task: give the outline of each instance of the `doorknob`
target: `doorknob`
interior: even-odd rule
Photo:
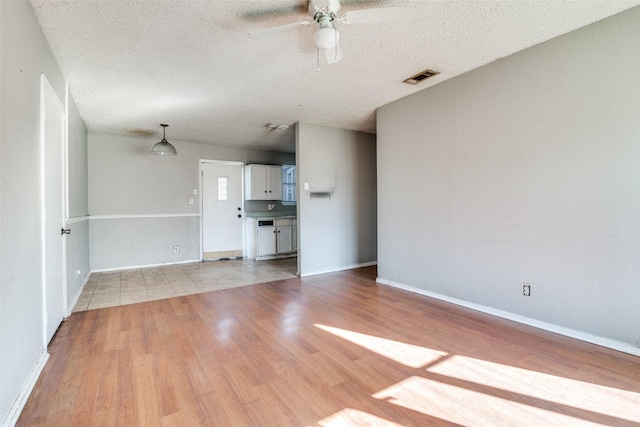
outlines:
[[[72,233],[71,232],[71,230],[70,229],[66,229],[62,228],[61,231],[61,235],[68,234]]]
[[[238,214],[237,217],[240,218],[243,216],[240,214]]]

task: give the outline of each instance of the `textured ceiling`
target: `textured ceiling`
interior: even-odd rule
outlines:
[[[318,73],[313,39],[314,25],[259,40],[249,39],[248,33],[309,18],[304,0],[245,1],[218,0],[198,1],[83,1],[31,0],[32,6],[70,87],[70,91],[89,130],[97,132],[162,136],[159,123],[168,123],[167,140],[191,141],[294,152],[294,129],[266,130],[266,123],[291,124],[304,121],[375,133],[375,108],[508,55],[637,5],[638,1],[429,1],[420,0],[376,1],[342,0],[342,12],[364,8],[403,5],[410,8],[410,18],[404,23],[353,25],[335,24],[341,34],[343,60],[329,66],[322,56]],[[401,81],[427,68],[441,71],[440,75],[413,87]]]

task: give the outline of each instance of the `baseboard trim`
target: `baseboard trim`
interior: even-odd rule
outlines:
[[[87,284],[91,274],[91,272],[87,272],[83,281],[83,283],[79,290],[75,296],[73,301],[72,302],[69,306],[65,317],[68,318],[71,314],[77,303],[79,298],[83,291],[85,286]]]
[[[359,268],[377,265],[377,261],[367,262],[363,263],[353,264],[341,267],[337,267],[309,272],[301,273],[299,277],[305,277],[324,274]]]
[[[272,260],[279,259],[296,257],[297,256],[297,252],[293,252],[291,253],[284,254],[278,255],[272,255],[258,256],[254,259],[257,261],[268,260]]]
[[[141,265],[137,265],[116,267],[101,269],[92,269],[90,273],[108,272],[125,270],[143,268],[147,268],[165,266],[169,265],[182,264],[201,262],[201,259],[193,259],[189,260],[186,260],[170,262]]]
[[[376,283],[393,287],[454,304],[523,324],[593,344],[603,347],[640,357],[640,349],[629,344],[580,331],[541,321],[513,313],[478,304],[436,293],[412,286],[392,281],[378,277]]]
[[[16,398],[10,408],[7,414],[0,424],[0,427],[11,427],[15,425],[38,379],[49,357],[49,353],[44,348],[36,363],[25,380]]]

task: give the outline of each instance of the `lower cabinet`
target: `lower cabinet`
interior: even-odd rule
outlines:
[[[271,255],[276,253],[276,237],[275,226],[258,226],[258,236],[257,241],[258,245],[257,252],[257,256]]]
[[[292,246],[292,250],[295,252],[297,252],[297,227],[297,218],[294,218],[293,221],[293,227]]]
[[[276,222],[276,254],[282,254],[289,253],[293,251],[293,223],[292,219],[288,218],[286,219],[277,219]]]
[[[249,245],[247,253],[250,258],[262,258],[288,256],[294,256],[296,252],[297,241],[295,219],[291,218],[275,218],[272,220],[250,220],[247,230],[249,238]]]

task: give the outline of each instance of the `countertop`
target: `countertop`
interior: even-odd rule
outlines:
[[[263,212],[245,212],[245,216],[249,218],[295,218],[298,213],[294,212],[270,211]]]

